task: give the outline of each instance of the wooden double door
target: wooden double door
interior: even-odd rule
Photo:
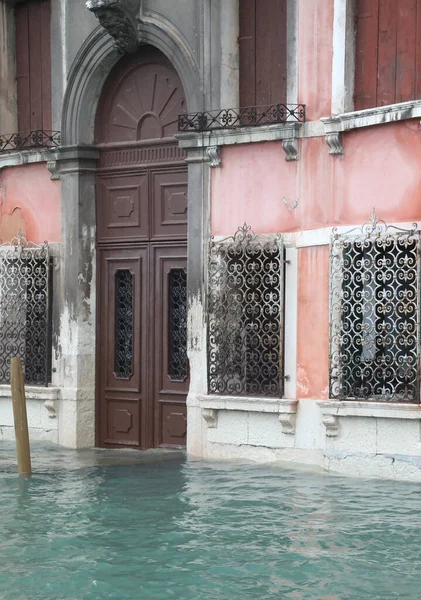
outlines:
[[[97,444],[101,446],[130,446],[144,449],[163,445],[178,446],[186,444],[186,396],[189,382],[186,347],[187,335],[187,278],[186,274],[187,234],[187,168],[184,151],[180,149],[175,138],[178,116],[186,110],[185,96],[179,77],[166,57],[155,48],[143,45],[136,54],[122,58],[115,66],[103,88],[97,112],[95,138],[100,152],[96,189],[97,247]]]
[[[187,271],[186,267],[187,247],[187,170],[184,164],[152,164],[146,166],[118,169],[100,168],[97,177],[98,328],[97,332],[97,443],[101,446],[130,446],[143,449],[162,446],[183,446],[186,440],[186,398],[189,381],[187,353]],[[108,159],[104,153],[102,165]]]
[[[99,361],[99,425],[100,445],[126,445],[144,448],[172,445],[185,445],[186,433],[186,396],[188,389],[188,366],[186,348],[187,303],[186,244],[182,242],[153,242],[135,247],[100,249],[100,284]]]

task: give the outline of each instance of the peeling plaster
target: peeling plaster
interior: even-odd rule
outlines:
[[[310,388],[310,384],[305,369],[299,364],[297,364],[297,396],[303,396],[307,397],[309,393]]]
[[[206,339],[206,329],[204,323],[204,312],[201,299],[199,294],[189,297],[188,310],[188,346],[189,350],[197,351],[201,350]]]
[[[0,219],[0,241],[5,242],[10,241],[13,237],[19,233],[21,233],[26,237],[26,221],[23,215],[21,207],[15,207],[10,214],[6,213],[2,213]]]

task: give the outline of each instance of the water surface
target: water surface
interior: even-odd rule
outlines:
[[[267,599],[361,600],[416,599],[421,598],[421,486],[407,483],[348,479],[274,466],[186,461],[183,454],[167,452],[77,452],[39,449],[34,452],[34,476],[30,479],[18,478],[14,473],[13,447],[0,444],[0,600],[122,600],[153,599],[220,600]]]

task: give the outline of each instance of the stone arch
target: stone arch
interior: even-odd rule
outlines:
[[[61,129],[63,146],[69,146],[94,143],[94,124],[98,101],[104,84],[112,68],[121,56],[116,50],[111,36],[99,25],[86,40],[76,57],[71,69],[63,102],[62,123]],[[141,24],[139,38],[141,42],[155,47],[163,53],[170,61],[179,75],[185,90],[188,112],[194,112],[202,110],[203,102],[202,87],[198,68],[191,52],[187,45],[178,33],[169,26],[149,21]]]

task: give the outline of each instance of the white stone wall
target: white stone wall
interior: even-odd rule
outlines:
[[[58,422],[59,388],[26,387],[26,396],[27,412],[30,440],[40,440],[58,443]],[[14,432],[14,426],[13,411],[10,386],[4,385],[0,385],[0,441],[14,441],[15,437]]]
[[[342,403],[338,409],[338,402],[309,400],[295,401],[280,401],[279,411],[289,402],[292,412],[286,414],[263,406],[268,401],[260,399],[260,411],[251,405],[247,410],[245,398],[241,406],[235,398],[231,404],[229,398],[203,396],[189,400],[189,422],[196,421],[195,430],[189,432],[188,451],[194,455],[212,459],[240,459],[258,462],[282,462],[287,464],[304,465],[343,475],[421,481],[421,408],[417,405],[389,405],[385,403]],[[197,427],[200,412],[204,426]]]

